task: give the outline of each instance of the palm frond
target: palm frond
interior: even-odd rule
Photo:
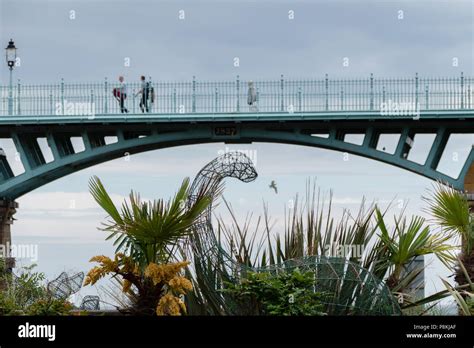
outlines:
[[[134,257],[142,266],[154,261],[158,258],[165,262],[169,256],[168,251],[173,248],[185,237],[192,233],[192,227],[211,204],[210,192],[203,190],[193,199],[193,204],[189,206],[186,204],[190,193],[189,178],[184,179],[179,189],[172,199],[166,202],[162,198],[151,202],[141,200],[140,195],[132,191],[129,196],[129,200],[122,203],[120,210],[116,207],[99,178],[92,177],[89,184],[91,194],[97,203],[103,208],[110,218],[104,225],[103,230],[110,233],[107,239],[113,239],[118,252],[122,251]]]
[[[472,218],[469,211],[469,205],[466,197],[463,193],[441,183],[437,183],[435,186],[433,191],[428,196],[423,198],[428,204],[428,211],[434,218],[435,222],[439,224],[445,232],[451,235],[459,236],[465,242],[464,248],[466,253],[472,250],[474,243],[473,227]]]

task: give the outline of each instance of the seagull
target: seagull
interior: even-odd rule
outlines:
[[[269,188],[274,189],[276,194],[278,193],[276,182],[273,180],[272,179],[270,186],[269,184]]]

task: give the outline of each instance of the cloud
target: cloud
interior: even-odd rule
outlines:
[[[239,74],[244,78],[277,78],[281,72],[289,76],[313,77],[322,75],[365,76],[371,71],[379,75],[411,74],[415,71],[453,74],[450,58],[458,56],[465,72],[472,69],[472,14],[470,1],[450,3],[417,1],[413,3],[403,2],[404,20],[397,20],[400,5],[392,2],[374,3],[370,1],[351,3],[345,1],[329,2],[288,1],[257,3],[253,1],[220,3],[215,1],[205,1],[198,4],[188,1],[181,2],[121,1],[111,6],[105,1],[88,1],[48,2],[47,7],[42,2],[1,0],[0,38],[3,42],[12,36],[17,40],[23,64],[15,73],[24,80],[42,83],[56,81],[62,76],[68,81],[102,80],[106,76],[113,78],[121,73],[134,80],[143,72],[155,76],[154,80],[191,79],[194,74],[200,79],[230,79]],[[342,69],[342,57],[351,57],[350,67]],[[233,57],[241,57],[241,64],[237,70],[233,65]],[[61,50],[61,59],[54,57],[50,47]],[[131,57],[131,67],[124,68],[123,57]],[[183,21],[178,18],[179,10],[184,10],[187,16]],[[288,17],[289,8],[295,11],[295,17],[292,21]],[[71,9],[77,12],[74,21],[69,18]],[[127,26],[115,25],[126,21]]]
[[[94,200],[89,192],[33,192],[18,199],[19,204],[22,212],[61,212],[82,211],[86,211],[99,209],[98,205]],[[110,194],[113,201],[117,204],[121,202],[125,197],[115,194]]]

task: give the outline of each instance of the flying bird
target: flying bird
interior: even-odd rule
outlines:
[[[269,186],[269,188],[274,189],[275,193],[277,194],[278,192],[276,182],[273,180],[272,180]]]

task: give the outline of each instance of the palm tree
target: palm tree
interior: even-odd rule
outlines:
[[[459,257],[459,261],[455,269],[455,280],[458,285],[462,285],[469,284],[474,278],[474,215],[469,209],[469,205],[465,194],[450,187],[438,183],[430,196],[423,198],[429,203],[429,211],[437,222],[445,232],[461,241],[461,251]],[[463,271],[461,264],[465,266],[466,272]]]
[[[94,176],[89,182],[90,192],[95,200],[108,214],[110,219],[104,224],[103,230],[111,233],[106,240],[114,238],[114,243],[117,247],[116,252],[124,252],[143,268],[151,263],[168,262],[172,256],[177,244],[192,233],[192,228],[197,220],[211,203],[211,198],[206,191],[202,191],[191,206],[186,206],[189,194],[189,178],[184,179],[179,190],[173,198],[167,202],[161,199],[150,202],[143,202],[138,194],[132,191],[129,196],[130,203],[126,202],[122,203],[120,212],[113,202],[99,178]]]
[[[385,223],[383,215],[377,207],[376,210],[376,215],[378,226],[381,232],[380,237],[383,247],[388,251],[385,265],[387,271],[391,270],[386,281],[389,288],[403,292],[404,288],[410,284],[410,278],[416,277],[416,274],[403,282],[401,282],[403,275],[407,273],[406,267],[415,257],[430,254],[435,254],[445,265],[449,265],[454,259],[450,252],[454,248],[447,243],[449,236],[442,233],[430,233],[430,228],[425,223],[425,219],[418,216],[412,216],[408,224],[405,216],[395,218],[395,224],[393,233],[389,233]]]
[[[193,197],[192,204],[187,204],[190,192],[189,179],[185,178],[174,198],[166,202],[162,199],[151,202],[142,201],[139,195],[132,191],[129,197],[129,202],[123,202],[120,209],[116,207],[99,178],[92,177],[89,184],[90,191],[94,199],[107,213],[109,217],[101,229],[110,233],[106,240],[113,239],[116,246],[115,260],[104,256],[93,257],[91,261],[101,263],[88,273],[85,284],[93,285],[97,280],[112,272],[122,286],[122,290],[132,303],[131,309],[134,314],[145,314],[162,313],[173,313],[179,315],[181,311],[185,311],[184,303],[178,297],[193,288],[191,283],[179,275],[189,262],[180,262],[176,256],[179,244],[192,233],[193,227],[212,202],[209,192],[202,190],[198,193],[197,197]]]

